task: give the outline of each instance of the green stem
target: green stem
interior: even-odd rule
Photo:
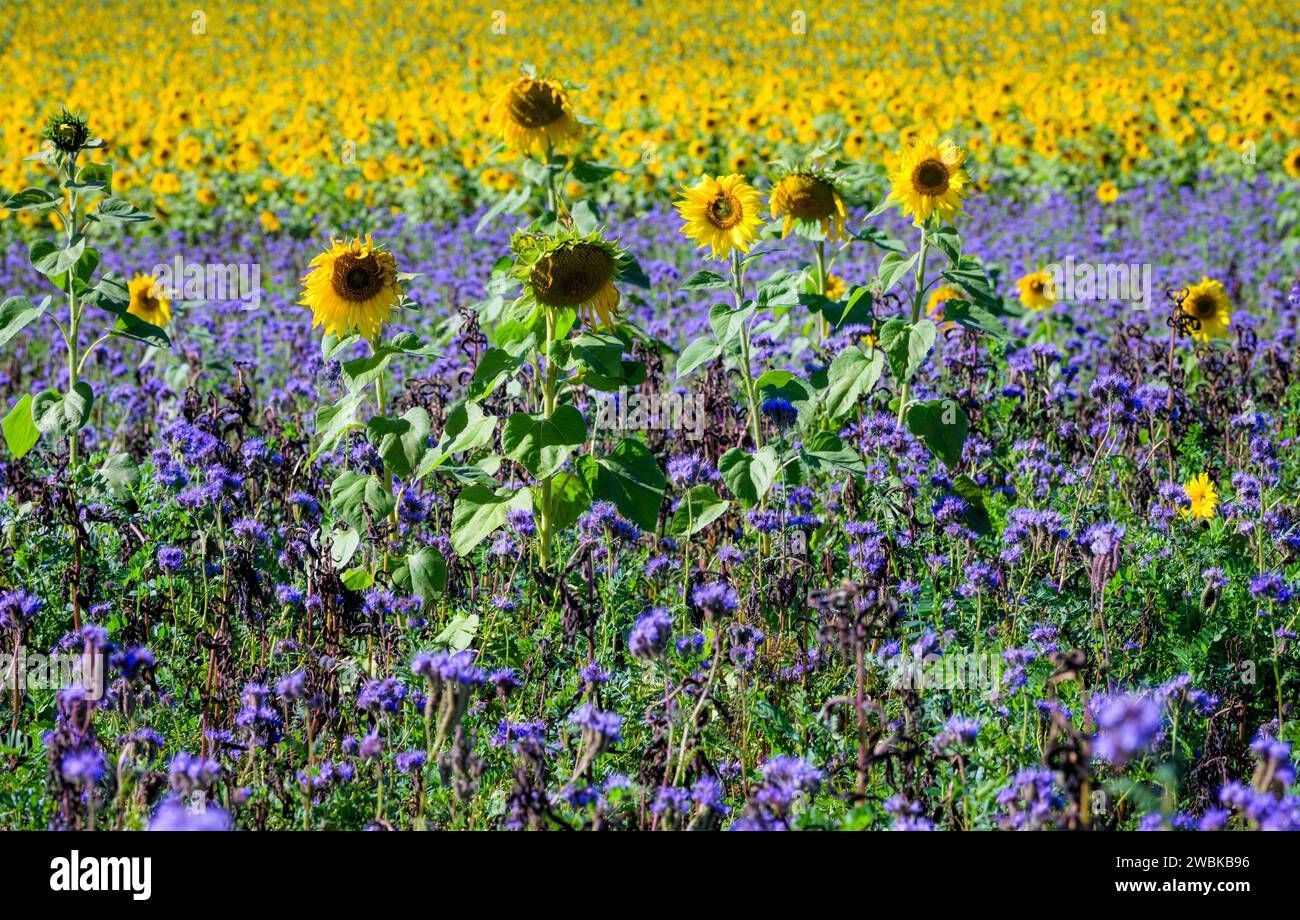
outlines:
[[[820,296],[825,297],[829,286],[826,261],[825,240],[818,240],[816,244],[816,257],[818,277],[818,288],[817,292]],[[829,322],[824,314],[818,314],[818,326],[821,344],[824,344],[830,333]]]
[[[750,425],[755,451],[762,446],[761,426],[758,411],[757,392],[751,369],[751,338],[749,324],[745,322],[741,328],[741,348],[740,363],[746,398],[748,404]],[[735,305],[738,312],[744,307],[744,270],[739,251],[733,251],[732,282]]]
[[[546,369],[543,378],[543,414],[545,419],[551,419],[556,409],[556,393],[558,377],[558,367],[552,356],[556,325],[554,312],[548,309],[546,313],[546,327],[545,350]],[[552,514],[552,477],[548,475],[540,483],[540,502],[538,528],[540,543],[540,562],[543,569],[548,569],[550,565],[553,537]]]
[[[69,376],[68,392],[72,393],[79,381],[82,362],[78,355],[79,319],[77,301],[73,280],[75,267],[69,269],[66,275],[69,315],[69,324],[67,332],[68,369]],[[65,235],[65,248],[70,248],[76,232],[79,204],[77,190],[69,189],[69,218],[64,227]],[[68,434],[69,470],[75,469],[78,461],[79,432],[75,430]],[[69,181],[75,180],[76,164],[75,156],[68,156],[65,172]]]
[[[385,390],[383,373],[381,372],[376,378],[375,382],[376,394],[377,413],[382,418],[385,414]],[[370,344],[372,355],[378,353],[372,341]]]
[[[691,550],[691,533],[693,529],[693,508],[690,496],[690,486],[688,486],[684,499],[687,508],[688,524],[687,532],[684,538],[684,559],[682,596],[684,605],[688,600],[687,594],[690,584]]]
[[[911,325],[914,326],[919,322],[924,291],[924,281],[928,252],[928,238],[926,232],[926,224],[921,224],[921,240],[918,264],[915,274],[915,291],[912,304],[911,319]],[[901,427],[905,422],[907,406],[910,393],[910,378],[904,380],[901,387],[898,411],[898,423]]]

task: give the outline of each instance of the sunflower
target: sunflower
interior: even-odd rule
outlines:
[[[1191,333],[1194,339],[1204,342],[1224,336],[1231,321],[1230,311],[1231,307],[1226,291],[1221,282],[1203,276],[1202,282],[1190,287],[1184,292],[1180,302],[1181,311],[1195,320]]]
[[[834,274],[827,273],[825,296],[829,299],[835,301],[841,300],[848,291],[848,283],[842,278]]]
[[[170,301],[158,284],[157,279],[151,275],[137,274],[128,284],[130,302],[128,313],[146,322],[158,327],[164,327],[170,322],[172,314]]]
[[[1041,310],[1051,306],[1056,301],[1054,280],[1051,274],[1039,271],[1027,274],[1016,282],[1019,293],[1020,302],[1030,310]]]
[[[521,237],[515,244],[517,261],[514,274],[525,282],[525,297],[549,309],[574,308],[585,324],[593,328],[599,327],[612,328],[621,314],[621,296],[615,285],[620,276],[623,253],[615,244],[604,239],[598,231],[587,236],[579,237],[568,234],[553,238],[531,236]]]
[[[796,222],[805,225],[819,225],[823,234],[831,239],[848,239],[843,225],[847,215],[841,196],[830,178],[813,172],[792,172],[780,179],[770,196],[771,215],[773,219],[784,218],[782,238],[788,236]]]
[[[960,291],[950,286],[940,286],[932,291],[927,302],[926,311],[931,320],[937,323],[945,322],[944,306],[948,300],[963,300],[966,296]]]
[[[1120,193],[1118,188],[1114,182],[1107,180],[1099,184],[1096,190],[1096,196],[1099,202],[1103,204],[1110,204],[1114,202],[1118,199]]]
[[[684,198],[677,203],[679,213],[687,222],[682,231],[689,238],[698,242],[700,248],[711,247],[713,259],[725,259],[733,248],[747,253],[761,225],[759,192],[751,186],[737,173],[713,179],[705,176],[693,187],[684,187]]]
[[[894,157],[894,168],[890,175],[891,190],[887,200],[900,202],[905,216],[914,215],[916,223],[923,223],[936,212],[945,218],[950,218],[961,212],[963,189],[971,180],[962,166],[966,154],[949,140],[939,143],[920,141],[902,148]]]
[[[498,132],[509,147],[522,153],[541,152],[581,133],[581,128],[575,117],[566,91],[560,82],[524,77],[515,81],[498,96],[492,107],[491,118]]]
[[[1289,176],[1294,179],[1300,179],[1300,147],[1296,147],[1291,150],[1283,160],[1283,165],[1284,169]]]
[[[1184,493],[1191,506],[1182,510],[1182,516],[1196,519],[1207,520],[1214,517],[1219,500],[1218,495],[1213,484],[1206,473],[1201,473],[1184,484]]]
[[[375,246],[368,234],[364,240],[333,241],[330,248],[313,259],[310,273],[302,279],[305,283],[303,299],[298,303],[310,308],[313,314],[313,327],[323,326],[326,333],[342,337],[357,331],[371,342],[377,338],[383,323],[388,320],[402,297],[393,255]]]
[[[83,150],[90,139],[90,133],[86,120],[78,115],[74,115],[65,108],[58,114],[49,115],[42,137],[48,141],[65,154],[74,155]]]

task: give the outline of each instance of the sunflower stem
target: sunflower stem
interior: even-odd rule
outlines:
[[[375,382],[377,414],[381,417],[385,416],[385,391],[382,371],[376,378]],[[377,355],[377,349],[374,342],[369,342],[372,355]]]
[[[554,310],[546,309],[545,361],[546,367],[543,377],[543,415],[546,420],[552,419],[556,406],[557,366],[551,355],[556,326]],[[538,526],[540,549],[540,564],[544,570],[550,567],[553,533],[551,508],[552,490],[552,478],[549,474],[540,482],[540,502]]]
[[[79,320],[74,280],[75,266],[66,272],[66,278],[69,312],[69,322],[67,338],[68,364],[68,394],[72,393],[80,379],[81,362],[78,355]],[[65,235],[65,248],[70,248],[75,235],[78,217],[79,197],[76,189],[69,189],[69,218],[64,227]],[[74,470],[78,462],[79,430],[73,430],[68,434],[69,471]],[[65,159],[65,175],[69,182],[75,181],[76,165],[76,155],[70,154]]]
[[[918,265],[915,274],[915,290],[913,298],[910,324],[914,326],[919,322],[924,290],[924,282],[928,251],[927,223],[920,224],[921,236]],[[905,423],[907,407],[910,394],[910,376],[903,380],[900,393],[897,422],[900,427]]]
[[[828,281],[825,247],[825,239],[819,239],[816,244],[816,254],[818,277],[818,288],[817,292],[822,298],[826,297],[829,286]],[[824,345],[826,340],[829,336],[829,322],[825,314],[821,313],[818,317],[818,325],[820,336],[820,344]]]
[[[761,425],[758,413],[757,394],[751,366],[751,340],[749,324],[745,322],[741,328],[741,369],[749,411],[751,433],[756,451],[762,447]],[[740,312],[744,303],[744,270],[739,251],[733,251],[732,282],[736,308]]]

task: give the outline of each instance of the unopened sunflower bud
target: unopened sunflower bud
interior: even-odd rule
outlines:
[[[75,155],[85,148],[90,138],[90,133],[86,120],[69,112],[65,108],[59,114],[50,116],[42,135],[60,151],[69,155]]]

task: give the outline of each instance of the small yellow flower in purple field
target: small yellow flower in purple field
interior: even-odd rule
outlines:
[[[1184,492],[1190,503],[1190,507],[1182,511],[1183,516],[1201,520],[1208,520],[1215,517],[1219,498],[1214,486],[1206,473],[1201,473],[1184,484]]]

